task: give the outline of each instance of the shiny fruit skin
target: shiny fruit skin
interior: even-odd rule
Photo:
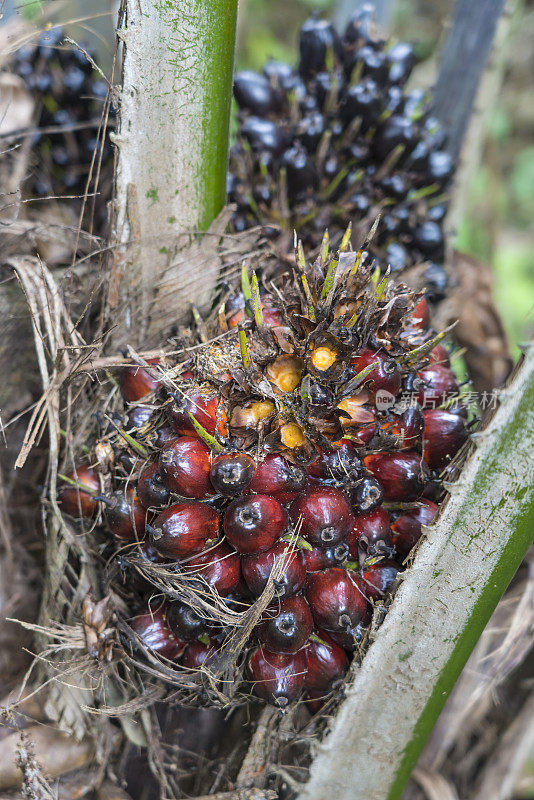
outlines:
[[[389,501],[413,501],[419,498],[424,490],[426,474],[420,456],[416,453],[408,451],[397,453],[380,453],[367,456],[364,460],[367,468],[377,480],[379,480],[384,489],[384,498]]]
[[[221,419],[217,424],[217,414],[219,399],[215,396],[210,396],[196,390],[191,390],[167,406],[167,414],[171,425],[177,434],[185,436],[197,436],[189,415],[190,412],[200,424],[210,435],[214,435],[216,431],[223,437],[226,433],[226,414],[222,410]]]
[[[394,582],[400,569],[398,564],[390,560],[384,560],[370,566],[370,567],[363,572],[361,583],[363,591],[368,598],[376,601],[384,598]]]
[[[313,573],[309,576],[305,586],[304,594],[310,606],[316,626],[329,631],[344,631],[357,625],[367,617],[367,602],[359,586],[356,578],[351,578],[345,569],[334,567],[321,572]]]
[[[406,557],[417,542],[421,537],[423,525],[430,525],[438,510],[438,505],[432,501],[421,497],[419,501],[421,505],[416,508],[407,510],[403,513],[392,523],[391,528],[393,535],[393,543],[396,551],[401,557]]]
[[[316,487],[303,494],[292,503],[290,513],[292,521],[301,536],[314,545],[330,547],[340,542],[348,535],[353,523],[353,515],[348,501],[341,491],[332,487]]]
[[[169,604],[166,615],[168,625],[177,638],[187,642],[195,640],[206,631],[207,627],[205,620],[189,605],[178,600]]]
[[[248,487],[254,475],[255,467],[254,459],[249,455],[245,453],[224,453],[214,458],[212,462],[209,475],[211,483],[217,493],[227,496],[235,496],[239,494]]]
[[[291,596],[281,601],[278,605],[266,610],[261,621],[256,630],[259,641],[264,647],[273,652],[280,653],[295,653],[303,647],[313,629],[313,618],[308,604],[302,596]]]
[[[198,670],[205,666],[209,666],[215,660],[217,653],[217,648],[216,644],[210,640],[209,644],[199,641],[195,641],[188,643],[183,653],[181,660],[181,665],[185,668],[192,670]]]
[[[157,461],[152,461],[144,468],[139,477],[137,487],[137,493],[141,502],[145,508],[161,508],[168,502],[170,493],[167,487],[162,483],[161,476],[159,472],[159,465]]]
[[[126,489],[118,490],[112,494],[104,513],[106,521],[112,533],[120,539],[126,540],[143,539],[147,517],[147,510],[142,504],[136,492],[132,487]]]
[[[352,441],[346,439],[342,439],[339,444],[339,448],[321,452],[317,460],[310,464],[307,469],[309,474],[313,477],[323,479],[343,479],[356,477],[363,470],[363,465],[356,448]]]
[[[390,518],[388,512],[380,507],[366,514],[355,516],[353,528],[347,539],[351,558],[357,560],[363,557],[370,557],[388,554],[393,546],[393,540],[390,525]]]
[[[314,546],[311,550],[302,549],[302,556],[306,572],[317,572],[335,566],[341,566],[347,559],[349,555],[348,539],[330,548]]]
[[[250,654],[247,663],[247,670],[249,678],[253,683],[254,693],[276,706],[284,708],[296,698],[304,686],[307,663],[306,653],[303,649],[294,654],[273,653],[260,646]]]
[[[431,470],[442,470],[468,439],[468,433],[464,418],[457,414],[442,410],[437,409],[424,411],[425,423],[424,460]]]
[[[183,571],[203,577],[211,587],[217,591],[222,597],[226,597],[236,590],[241,580],[240,558],[236,551],[225,542],[221,542],[183,563]]]
[[[154,521],[150,536],[154,548],[165,557],[178,559],[187,557],[201,552],[207,541],[217,537],[219,524],[219,514],[208,505],[197,502],[174,503],[158,515]]]
[[[452,397],[458,395],[459,389],[459,385],[453,372],[445,366],[440,364],[432,364],[422,370],[418,374],[423,381],[423,385],[418,393],[417,400],[423,408],[431,408],[441,404]]]
[[[129,410],[126,416],[126,427],[128,431],[133,431],[134,433],[148,423],[151,419],[154,413],[154,409],[144,406],[135,406]]]
[[[384,497],[384,489],[381,483],[374,477],[366,475],[356,482],[350,489],[350,495],[351,503],[355,513],[363,514],[368,513],[377,508],[382,504]]]
[[[363,350],[356,356],[351,359],[351,364],[355,372],[358,373],[373,363],[378,362],[377,366],[371,372],[366,379],[365,383],[371,391],[375,393],[379,390],[384,390],[389,392],[394,395],[398,394],[401,388],[401,372],[399,367],[395,360],[389,357],[387,353],[373,350],[367,348]]]
[[[121,369],[119,380],[120,391],[123,397],[126,402],[136,402],[157,389],[159,385],[159,381],[152,377],[144,368],[137,366],[126,366]],[[155,365],[159,364],[159,359],[150,359],[147,363]]]
[[[81,489],[68,485],[60,486],[58,493],[58,504],[63,512],[73,517],[84,518],[91,518],[96,512],[98,507],[98,503],[91,494],[86,493]],[[90,490],[96,493],[100,491],[100,485],[97,473],[92,468],[83,465],[79,465],[72,471],[67,473],[67,477]]]
[[[422,297],[417,304],[414,309],[412,317],[412,327],[419,329],[425,329],[428,327],[430,319],[430,313],[428,303],[425,297]]]
[[[276,558],[284,555],[285,570],[281,580],[275,584],[275,596],[281,598],[290,596],[301,590],[306,578],[306,571],[303,561],[303,551],[296,549],[292,551],[289,545],[284,542],[277,542],[272,548],[265,552],[243,557],[241,561],[242,574],[249,589],[255,597],[260,596],[266,586]]]
[[[255,473],[249,486],[249,490],[255,493],[269,495],[274,497],[283,504],[291,501],[305,488],[307,481],[307,471],[302,467],[288,463],[282,456],[275,454],[269,454],[258,465]]]
[[[215,493],[209,478],[211,463],[211,453],[208,447],[199,439],[187,436],[172,440],[162,448],[159,458],[159,469],[163,484],[172,492],[182,496],[194,499],[204,499]]]
[[[185,643],[178,639],[170,629],[167,623],[165,612],[160,608],[153,610],[149,610],[133,618],[129,625],[141,639],[145,647],[165,658],[172,660],[179,658],[185,650]]]
[[[445,367],[450,367],[450,356],[448,351],[442,344],[438,343],[431,351],[428,356],[430,364],[439,364]]]
[[[224,531],[229,542],[242,554],[260,553],[269,550],[280,536],[286,531],[288,524],[288,515],[284,508],[275,498],[259,494],[240,498],[232,502],[227,509],[224,516]]]
[[[343,648],[339,645],[324,631],[318,631],[318,637],[325,643],[320,643],[312,640],[307,644],[308,667],[305,679],[306,688],[313,692],[329,692],[344,676],[348,668],[348,658]]]

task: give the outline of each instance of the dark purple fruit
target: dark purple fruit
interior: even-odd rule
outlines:
[[[150,609],[132,619],[130,626],[140,639],[145,647],[156,653],[166,659],[175,660],[181,656],[185,648],[185,643],[176,637],[167,624],[166,615],[162,607],[155,610]]]
[[[321,572],[312,573],[308,578],[305,588],[305,596],[310,606],[316,626],[329,631],[345,631],[354,627],[366,619],[367,615],[367,602],[357,578],[349,575],[347,571],[341,568],[335,567]]]
[[[158,515],[151,526],[150,533],[151,542],[157,551],[168,558],[186,558],[202,551],[207,541],[216,539],[218,533],[219,517],[217,511],[205,504],[197,502],[174,503]]]
[[[273,496],[282,503],[290,502],[305,488],[307,481],[307,474],[304,468],[290,463],[278,454],[268,454],[263,461],[259,463],[249,486],[249,490],[256,493]]]
[[[183,568],[186,572],[201,576],[214,589],[224,598],[236,590],[241,578],[240,559],[236,551],[225,542],[221,542],[194,557],[189,559],[183,564]]]
[[[208,626],[202,616],[193,609],[189,604],[179,601],[171,602],[167,611],[167,621],[170,628],[175,635],[180,639],[187,642],[195,640],[206,631]]]
[[[271,548],[279,537],[286,531],[288,524],[288,515],[284,508],[275,498],[259,494],[237,499],[230,504],[224,516],[224,530],[229,542],[241,553],[246,554],[265,552]]]
[[[275,544],[269,551],[243,557],[241,563],[242,574],[249,589],[255,597],[260,596],[266,586],[276,558],[284,557],[284,571],[282,576],[275,584],[275,596],[281,598],[290,596],[301,590],[306,578],[306,570],[303,562],[304,552],[298,549],[292,551],[289,545],[280,541]]]
[[[276,94],[274,88],[266,77],[258,73],[249,70],[236,73],[234,79],[234,96],[239,107],[248,111],[260,117],[266,116],[271,112],[275,110],[278,104]]]
[[[418,506],[403,513],[392,523],[391,528],[393,536],[393,542],[396,552],[403,558],[407,556],[411,550],[421,537],[423,525],[430,525],[434,518],[438,510],[438,506],[430,500],[422,498],[418,501]]]
[[[353,515],[348,501],[341,491],[332,487],[317,487],[303,494],[292,503],[290,513],[293,524],[302,536],[314,545],[330,547],[340,542],[348,535],[353,523]]]
[[[442,470],[468,439],[468,432],[464,418],[460,415],[439,409],[424,411],[425,423],[424,460],[430,469],[437,470]]]
[[[213,459],[209,475],[212,486],[218,493],[228,496],[235,496],[241,493],[244,489],[248,487],[254,476],[255,468],[255,463],[253,458],[249,455],[245,453],[228,453],[217,456]]]
[[[383,560],[368,567],[363,573],[361,580],[361,584],[363,591],[367,597],[376,601],[384,598],[395,581],[400,568],[394,561],[387,560]]]
[[[162,449],[159,458],[159,470],[162,481],[169,491],[187,498],[203,499],[215,493],[210,481],[211,451],[201,440],[193,437],[185,436],[170,441]]]
[[[385,499],[389,501],[399,501],[408,502],[418,499],[423,492],[428,475],[418,453],[407,451],[400,453],[378,453],[367,456],[364,460],[367,468],[383,487]]]
[[[273,653],[260,646],[248,657],[247,670],[249,678],[253,684],[254,692],[260,697],[281,708],[287,707],[298,695],[304,686],[307,663],[306,653],[304,649],[292,654]]]
[[[348,668],[348,659],[344,650],[324,631],[318,631],[318,637],[322,642],[310,640],[307,646],[308,667],[305,680],[305,685],[308,690],[325,693],[336,687],[343,678]]]
[[[280,653],[295,653],[302,648],[308,639],[313,627],[313,618],[308,604],[302,596],[292,596],[283,600],[277,605],[266,610],[256,631],[259,640],[264,647],[273,652]]]
[[[133,488],[129,487],[114,492],[107,502],[105,510],[105,519],[112,533],[120,539],[126,540],[139,539],[144,537],[147,518],[147,512]]]
[[[160,508],[168,502],[170,495],[169,489],[163,484],[159,470],[159,463],[156,461],[148,463],[139,476],[137,487],[137,492],[140,500],[145,508]]]

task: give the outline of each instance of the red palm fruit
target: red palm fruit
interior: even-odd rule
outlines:
[[[168,501],[170,494],[169,489],[163,484],[159,470],[159,465],[157,461],[153,461],[148,463],[139,476],[137,487],[137,493],[142,504],[147,508],[159,508],[165,505]]]
[[[387,554],[393,546],[393,541],[390,526],[390,518],[388,512],[382,508],[378,508],[368,513],[355,516],[353,528],[346,541],[348,545],[351,558],[357,560],[363,558]]]
[[[200,552],[208,540],[216,539],[218,533],[219,515],[216,510],[205,504],[197,502],[174,503],[158,515],[150,529],[150,538],[153,545],[158,552],[169,558],[185,558]]]
[[[439,364],[446,367],[450,367],[450,356],[448,351],[442,344],[438,343],[430,352],[428,357],[431,364]]]
[[[309,641],[307,647],[308,667],[305,679],[306,688],[311,692],[323,693],[329,691],[341,682],[348,668],[348,659],[343,648],[333,641],[331,637],[324,631],[318,631],[318,637],[323,641],[319,642],[313,640]]]
[[[361,580],[361,584],[363,591],[368,598],[375,600],[384,599],[396,578],[400,568],[394,561],[388,560],[383,560],[368,567],[363,573]]]
[[[282,456],[275,454],[269,454],[257,465],[255,473],[249,486],[249,490],[256,493],[274,496],[281,503],[291,502],[305,487],[307,482],[307,472],[303,467],[289,463]]]
[[[365,615],[361,622],[354,626],[342,631],[330,631],[329,633],[334,642],[343,648],[348,651],[353,652],[362,641],[367,631],[367,627],[371,618],[372,617],[368,609]]]
[[[175,439],[167,443],[161,451],[159,458],[159,469],[163,484],[172,492],[188,498],[205,499],[214,493],[209,477],[211,465],[211,450],[199,439],[187,436]]]
[[[468,439],[468,434],[465,419],[457,414],[442,410],[437,409],[424,411],[425,426],[424,461],[432,470],[441,470]]]
[[[381,484],[376,478],[368,476],[364,476],[350,487],[350,498],[352,506],[355,512],[362,514],[367,513],[379,507],[383,501],[384,497],[384,489]]]
[[[121,370],[119,380],[120,390],[123,397],[126,402],[135,402],[141,399],[157,389],[160,384],[158,380],[154,378],[142,367],[133,365],[124,367]],[[148,359],[147,364],[156,365],[159,363],[159,359]]]
[[[438,505],[430,500],[423,498],[419,500],[420,505],[415,508],[407,510],[398,517],[391,526],[393,534],[393,543],[396,551],[401,557],[406,557],[410,551],[420,538],[422,533],[422,525],[429,525],[432,521],[438,509]]]
[[[176,601],[170,604],[167,611],[167,623],[174,634],[180,639],[187,642],[195,640],[207,630],[208,626],[205,621],[191,606],[184,602]]]
[[[284,573],[280,580],[275,582],[275,596],[281,598],[291,596],[300,590],[304,584],[306,577],[306,571],[303,560],[304,551],[297,549],[291,551],[287,544],[280,541],[267,551],[262,553],[243,557],[241,561],[242,574],[249,589],[255,597],[260,596],[266,586],[276,558],[284,556]]]
[[[108,501],[105,510],[105,519],[112,533],[119,538],[125,540],[140,539],[144,537],[147,518],[147,512],[133,488],[129,487],[114,492]]]
[[[391,452],[368,455],[364,460],[367,468],[377,480],[379,480],[384,489],[384,498],[389,501],[402,501],[407,502],[415,500],[422,494],[428,476],[419,454],[408,451],[397,453]]]
[[[379,390],[384,390],[394,395],[398,394],[401,388],[401,371],[396,361],[383,351],[374,351],[367,347],[355,356],[351,358],[351,364],[355,372],[358,373],[373,363],[378,362],[377,366],[373,369],[364,382],[374,394]]]
[[[228,496],[235,496],[241,493],[244,489],[248,487],[254,475],[255,467],[254,459],[249,455],[245,453],[225,453],[214,458],[211,466],[209,475],[211,483],[215,490],[220,494]]]
[[[203,577],[211,587],[217,591],[222,597],[226,597],[236,590],[239,585],[241,578],[240,559],[236,551],[225,542],[221,542],[195,556],[183,564],[184,571]]]
[[[349,554],[349,547],[347,541],[338,544],[331,548],[315,547],[310,550],[302,549],[302,556],[306,572],[317,572],[335,566],[340,566],[346,561]]]
[[[353,523],[353,515],[348,501],[343,493],[338,489],[331,487],[316,487],[297,498],[291,505],[290,514],[294,525],[298,527],[300,535],[313,544],[321,546],[331,546],[340,542],[348,535]]]
[[[92,494],[84,492],[83,489],[68,485],[60,486],[58,493],[58,503],[63,512],[73,517],[86,518],[90,518],[96,513],[98,506],[98,502]],[[86,487],[90,492],[97,493],[100,491],[100,485],[97,473],[90,467],[82,465],[77,465],[72,472],[68,472],[66,476],[80,485],[80,487]]]
[[[252,652],[248,659],[247,668],[249,678],[254,684],[254,690],[257,695],[280,708],[284,708],[296,698],[304,686],[307,661],[305,648],[293,654],[273,653],[261,647]]]
[[[395,434],[398,439],[398,445],[403,449],[412,449],[422,444],[424,430],[424,418],[422,408],[417,404],[406,409],[396,421],[391,425],[385,428],[386,432]]]
[[[363,426],[357,430],[354,434],[356,438],[355,443],[358,447],[362,445],[368,445],[372,439],[377,433],[378,427],[377,422],[372,424]]]
[[[305,588],[305,596],[310,606],[316,626],[329,631],[344,631],[353,628],[365,619],[367,614],[367,602],[356,578],[351,577],[343,568],[333,567],[322,572],[312,573],[308,578]]]
[[[287,528],[288,524],[288,515],[284,508],[275,498],[259,494],[248,497],[238,498],[229,505],[224,516],[224,531],[229,541],[240,553],[247,554],[264,552],[270,549]]]
[[[165,658],[173,660],[181,656],[185,648],[185,643],[176,637],[167,624],[166,615],[162,607],[154,610],[149,609],[143,613],[134,617],[129,625],[140,638],[145,646],[152,651]]]
[[[302,596],[291,596],[281,601],[278,606],[266,610],[256,630],[259,641],[270,651],[278,653],[295,653],[303,647],[313,629],[313,618],[308,604]]]
[[[363,468],[361,460],[357,453],[357,448],[351,440],[343,439],[339,442],[339,449],[326,450],[320,453],[319,457],[307,468],[309,475],[316,478],[325,479],[345,479],[348,477],[354,477],[360,473]]]
[[[185,649],[181,661],[182,666],[188,669],[195,670],[199,670],[204,666],[208,666],[215,660],[217,653],[217,644],[211,640],[207,645],[205,642],[197,641],[190,642]]]
[[[430,315],[428,303],[425,297],[422,297],[414,308],[412,316],[412,327],[419,329],[426,329],[429,323]]]
[[[172,403],[167,406],[167,412],[169,420],[176,433],[187,436],[196,435],[189,413],[193,415],[200,425],[212,436],[217,431],[222,436],[226,436],[226,415],[223,408],[220,412],[220,421],[217,420],[217,416],[219,401],[218,397],[195,390],[190,390],[186,394],[176,397]]]
[[[423,385],[419,390],[417,397],[418,402],[424,407],[431,407],[441,404],[451,397],[458,394],[459,389],[459,385],[453,372],[445,366],[438,364],[433,364],[426,367],[417,374],[423,380]]]

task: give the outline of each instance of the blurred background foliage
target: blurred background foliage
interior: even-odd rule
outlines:
[[[514,0],[511,26],[504,51],[504,78],[498,98],[488,117],[483,153],[470,187],[467,210],[457,232],[457,248],[492,265],[495,274],[496,302],[516,353],[517,345],[533,334],[534,326],[534,98],[532,91],[534,68],[534,0]],[[295,62],[299,26],[313,12],[332,16],[340,29],[351,13],[364,0],[240,0],[237,58],[236,68],[260,69],[268,58]],[[440,49],[446,35],[455,0],[374,0],[377,19],[385,34],[414,43],[420,62],[411,79],[413,85],[431,86],[435,75]],[[46,3],[36,0],[0,0],[0,7],[6,18],[19,9],[39,26],[52,15],[54,21],[79,20],[71,25],[70,35],[86,39],[90,36],[100,55],[102,67],[109,68],[113,48],[113,27],[114,11],[109,0],[52,0]]]

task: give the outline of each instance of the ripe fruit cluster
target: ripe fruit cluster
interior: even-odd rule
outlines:
[[[318,259],[309,265],[299,244],[294,273],[285,272],[263,286],[243,269],[242,288],[221,307],[211,342],[191,349],[181,360],[164,356],[120,369],[119,386],[122,399],[99,438],[99,452],[108,451],[105,470],[80,465],[67,478],[58,498],[64,513],[104,523],[110,556],[126,567],[124,587],[132,613],[130,625],[135,644],[195,676],[208,669],[217,675],[219,654],[232,632],[223,608],[242,619],[258,611],[237,664],[257,695],[282,707],[303,695],[316,704],[340,683],[370,621],[374,604],[384,603],[404,561],[436,513],[441,495],[439,475],[468,437],[464,410],[457,398],[443,409],[444,393],[459,390],[439,335],[427,330],[426,300],[403,285],[382,278],[363,253],[349,250],[349,230],[338,253],[330,253],[326,235]]]
[[[37,149],[39,161],[29,191],[39,196],[83,194],[96,147],[98,159],[111,164],[112,158],[111,145],[106,141],[102,144],[98,137],[98,128],[108,90],[107,83],[98,74],[85,54],[95,61],[96,55],[90,46],[84,43],[83,50],[62,44],[66,34],[58,25],[40,35],[36,45],[24,45],[14,54],[13,71],[22,78],[35,99],[39,113],[38,124],[39,130],[33,135],[32,146]],[[106,198],[99,203],[103,214]]]
[[[416,60],[410,44],[386,42],[373,34],[372,12],[366,7],[353,17],[341,37],[330,22],[313,16],[304,23],[299,39],[300,59],[296,69],[285,63],[268,61],[262,73],[243,71],[235,75],[234,95],[240,110],[237,140],[231,154],[228,187],[229,199],[238,205],[232,221],[237,232],[260,223],[275,237],[274,225],[300,233],[306,246],[318,246],[324,228],[342,232],[351,220],[359,233],[366,232],[380,211],[382,215],[372,251],[383,268],[389,265],[393,272],[428,260],[425,277],[428,296],[441,299],[448,281],[442,265],[444,243],[442,225],[447,207],[444,191],[454,169],[450,157],[444,149],[445,135],[437,120],[430,115],[428,99],[423,91],[404,88]]]

